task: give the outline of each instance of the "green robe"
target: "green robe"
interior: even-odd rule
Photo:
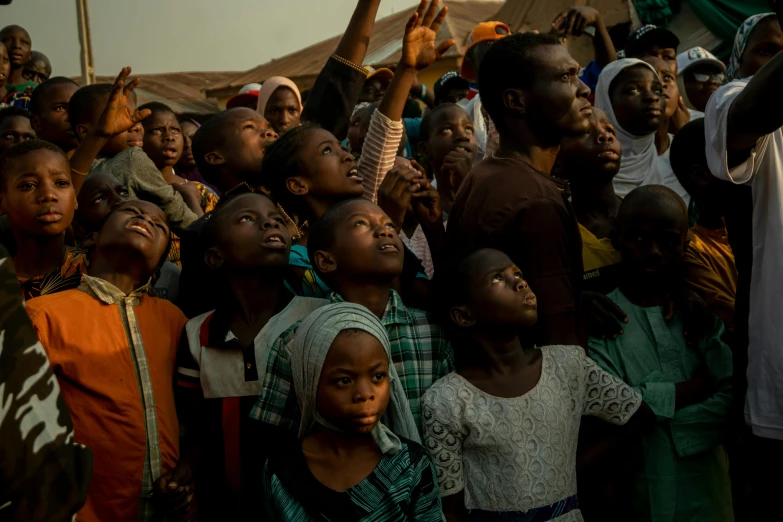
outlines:
[[[607,295],[629,316],[622,335],[615,340],[591,338],[589,342],[589,355],[604,369],[637,389],[660,421],[655,429],[643,439],[644,467],[637,475],[635,505],[640,520],[683,522],[721,522],[734,520],[726,451],[722,445],[728,428],[732,398],[732,356],[729,348],[721,339],[724,324],[716,317],[712,334],[701,340],[696,348],[689,348],[684,340],[682,320],[676,315],[667,325],[660,307],[643,308],[633,304],[617,289]],[[705,365],[717,386],[717,392],[705,401],[675,411],[675,384],[689,380],[701,364]]]

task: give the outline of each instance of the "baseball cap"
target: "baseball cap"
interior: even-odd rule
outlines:
[[[370,66],[364,67],[368,74],[366,79],[377,78],[384,82],[388,84],[392,79],[394,75],[394,73],[391,69],[387,68],[380,68],[376,69]]]
[[[434,84],[433,90],[436,100],[447,87],[449,85],[459,85],[466,89],[469,88],[469,82],[465,79],[461,77],[459,72],[455,70],[445,72]]]
[[[481,22],[470,32],[466,44],[465,56],[469,52],[471,48],[481,42],[488,41],[495,41],[511,34],[511,30],[507,24],[497,21]],[[475,79],[475,74],[472,66],[464,58],[460,70],[460,75],[465,79],[470,81]]]
[[[239,93],[230,98],[226,103],[226,108],[229,109],[236,107],[244,107],[252,104],[256,104],[262,84],[257,83],[251,83],[244,86],[240,89]]]
[[[677,56],[678,71],[681,76],[686,69],[700,64],[707,63],[715,66],[720,69],[722,73],[726,73],[726,67],[724,63],[715,57],[712,53],[701,47],[695,47],[681,53]]]
[[[678,37],[672,32],[667,29],[662,28],[649,24],[638,29],[629,35],[625,47],[625,57],[637,57],[646,47],[657,45],[663,48],[673,48],[676,50],[680,43]]]

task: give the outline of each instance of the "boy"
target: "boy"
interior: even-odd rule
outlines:
[[[684,126],[672,144],[671,155],[672,168],[679,181],[694,199],[698,209],[698,221],[691,231],[689,247],[685,255],[685,264],[687,271],[687,281],[691,288],[704,298],[714,312],[724,321],[727,331],[734,331],[734,316],[738,274],[724,221],[724,209],[731,206],[730,194],[725,190],[734,188],[714,178],[709,171],[705,152],[704,119],[698,119]]]
[[[68,116],[80,145],[71,157],[71,169],[75,175],[74,186],[78,191],[88,171],[100,166],[100,170],[112,174],[129,189],[132,198],[140,198],[151,202],[163,208],[173,229],[177,231],[183,230],[197,218],[177,191],[164,180],[155,165],[141,149],[144,131],[141,122],[150,112],[137,110],[133,92],[139,80],[126,83],[131,68],[124,68],[113,85],[107,84],[95,84],[80,88],[71,98],[68,109]]]
[[[435,106],[439,105],[443,103],[457,103],[466,98],[470,87],[469,81],[461,77],[459,71],[453,70],[445,73],[436,81],[433,88],[435,99]]]
[[[551,178],[550,173],[562,140],[565,136],[584,134],[590,130],[591,103],[587,100],[590,91],[577,77],[579,67],[556,37],[527,33],[504,37],[492,44],[482,61],[479,82],[483,103],[500,135],[500,148],[493,156],[476,165],[462,185],[449,215],[447,245],[449,253],[458,255],[484,247],[503,250],[522,270],[539,301],[537,332],[525,340],[540,345],[583,345],[581,310],[581,283],[583,272],[579,231],[566,185]]]
[[[643,439],[645,463],[635,480],[636,496],[634,506],[638,516],[653,520],[690,521],[731,521],[733,517],[728,466],[723,440],[729,422],[732,399],[732,357],[730,349],[721,339],[723,324],[715,317],[712,331],[697,340],[693,349],[686,345],[680,313],[667,323],[663,309],[669,293],[677,291],[678,274],[688,242],[688,216],[684,201],[670,189],[656,184],[635,189],[624,199],[617,217],[618,232],[613,244],[622,254],[620,286],[608,296],[628,314],[625,333],[616,339],[590,338],[589,355],[604,369],[639,390],[659,421],[654,431]]]
[[[39,139],[46,140],[60,147],[66,154],[78,146],[78,141],[68,119],[68,110],[70,99],[79,88],[78,84],[69,78],[61,77],[55,77],[41,83],[32,93],[30,102],[31,124]]]
[[[23,76],[26,80],[31,81],[39,85],[50,78],[52,71],[51,63],[46,55],[38,51],[32,51],[30,61],[23,67]]]
[[[0,158],[0,213],[8,216],[14,236],[17,252],[14,260],[25,299],[78,287],[82,274],[86,272],[86,259],[83,251],[65,246],[65,235],[73,220],[76,198],[72,184],[68,162],[63,152],[55,146],[42,140],[29,140],[9,149]]]
[[[24,141],[36,139],[36,134],[31,125],[30,114],[26,109],[15,107],[8,107],[0,110],[0,153]]]
[[[199,515],[203,520],[250,520],[257,511],[257,498],[265,455],[269,453],[271,442],[258,432],[260,425],[248,416],[260,393],[267,357],[273,343],[287,328],[329,301],[295,296],[286,288],[285,277],[292,240],[281,213],[268,197],[260,193],[246,192],[226,196],[212,213],[203,230],[206,262],[211,271],[210,276],[224,287],[223,297],[211,305],[216,308],[189,321],[180,349],[178,364],[178,412],[188,436],[182,450],[197,456],[193,463],[197,472]]]
[[[24,92],[30,87],[35,88],[36,84],[27,80],[23,76],[23,68],[30,61],[31,55],[31,39],[29,33],[23,28],[17,25],[9,25],[0,30],[0,40],[6,47],[10,60],[10,71],[7,81],[6,88],[8,92]]]
[[[179,436],[172,384],[175,371],[176,349],[187,318],[171,303],[149,296],[151,278],[165,257],[170,240],[170,231],[163,211],[151,203],[137,200],[124,203],[112,212],[95,238],[95,246],[90,255],[91,276],[85,275],[79,288],[28,302],[27,310],[50,360],[73,418],[76,440],[93,450],[95,462],[86,503],[76,516],[82,522],[148,520],[163,519],[161,504],[168,501],[172,505],[189,503],[192,490],[185,474],[176,469],[179,453]]]
[[[333,291],[331,302],[350,302],[363,305],[380,318],[385,327],[391,343],[392,358],[406,393],[417,426],[421,427],[421,396],[436,380],[454,369],[453,353],[444,333],[430,314],[404,305],[397,292],[391,288],[392,281],[400,275],[403,265],[403,246],[393,222],[377,205],[362,199],[343,201],[330,208],[311,228],[308,238],[308,252],[315,271]],[[295,324],[279,337],[273,346],[269,356],[261,394],[251,416],[265,423],[285,428],[295,434],[298,430],[300,415],[292,384],[288,355],[298,324]]]

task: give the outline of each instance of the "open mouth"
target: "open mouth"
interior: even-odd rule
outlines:
[[[126,227],[138,233],[147,237],[151,238],[153,237],[152,228],[148,223],[142,220],[138,219],[133,219]]]
[[[379,246],[379,251],[383,253],[399,253],[399,250],[397,246],[393,244],[385,244],[380,247]]]
[[[264,239],[262,243],[265,247],[276,249],[283,249],[286,247],[286,243],[282,235],[275,233]]]
[[[177,156],[177,152],[176,149],[170,148],[166,148],[168,149],[163,149],[162,153],[166,156],[173,157]]]
[[[362,182],[364,180],[360,177],[359,172],[357,167],[354,167],[348,171],[348,178],[354,181]]]

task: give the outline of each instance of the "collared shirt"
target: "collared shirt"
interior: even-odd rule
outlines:
[[[82,275],[87,273],[88,260],[86,250],[66,246],[63,262],[59,268],[46,275],[24,278],[17,278],[22,289],[25,301],[40,296],[77,288],[81,281]]]
[[[184,315],[169,302],[149,296],[149,283],[127,295],[107,281],[85,275],[79,288],[31,300],[27,308],[58,379],[73,419],[76,440],[95,451],[95,464],[86,503],[76,518],[81,522],[104,521],[158,520],[150,497],[154,481],[175,466],[178,459],[178,426],[172,388],[177,346],[186,321]]]
[[[450,345],[441,329],[429,314],[420,310],[406,307],[397,292],[392,290],[381,321],[385,328],[391,344],[391,356],[403,387],[407,395],[412,413],[417,425],[421,429],[421,398],[435,381],[454,370],[454,356]],[[296,323],[280,336],[274,344],[269,355],[260,397],[250,413],[251,417],[266,423],[283,427],[298,433],[300,412],[293,384],[290,363],[291,345],[300,323]],[[343,297],[335,293],[331,297],[331,303],[345,302]]]

